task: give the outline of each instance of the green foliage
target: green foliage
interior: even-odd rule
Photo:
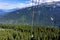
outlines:
[[[31,37],[33,33],[34,38],[33,36],[33,40],[58,40],[59,38],[60,32],[60,28],[56,27],[52,27],[40,26],[35,26],[33,27],[28,25],[24,25],[14,24],[0,24],[0,40],[31,40],[32,37]]]

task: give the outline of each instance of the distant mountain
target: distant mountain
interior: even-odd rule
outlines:
[[[15,8],[11,9],[3,10],[6,12],[11,12],[21,9],[19,8]]]
[[[2,12],[4,11],[0,9],[0,12]]]
[[[21,8],[14,8],[12,9],[0,9],[0,15],[4,15],[10,13],[8,12],[12,12],[20,9]]]
[[[0,11],[0,15],[2,15],[6,12],[5,11],[4,12],[1,8]]]
[[[34,25],[42,25],[55,26],[60,26],[60,6],[56,5],[59,3],[60,3],[60,2],[53,2],[53,4],[49,4],[49,5],[45,3],[44,3],[40,5],[30,7],[22,9],[16,10],[12,12],[10,12],[2,17],[0,19],[0,23],[5,23],[9,24],[7,23],[12,24],[17,24],[17,23],[21,24],[25,24],[32,25],[32,19],[33,15],[32,15],[34,12],[34,19],[33,17]]]

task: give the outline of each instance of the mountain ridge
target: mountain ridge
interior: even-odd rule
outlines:
[[[9,24],[7,23],[12,24],[18,24],[16,23],[21,24],[25,24],[32,25],[32,17],[33,17],[32,13],[34,12],[34,17],[33,22],[34,20],[34,25],[41,25],[54,26],[60,26],[60,17],[59,19],[60,15],[59,17],[60,12],[59,9],[60,11],[60,6],[54,5],[51,4],[51,5],[46,6],[48,5],[41,5],[43,6],[40,5],[29,7],[22,9],[16,10],[12,12],[10,12],[2,17],[1,19],[0,17],[0,23],[5,23]],[[55,19],[52,21],[51,18]],[[55,7],[54,8],[54,6],[55,6]],[[1,22],[1,20],[2,20],[2,21]]]

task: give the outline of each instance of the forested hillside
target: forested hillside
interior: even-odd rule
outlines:
[[[59,40],[60,34],[60,28],[56,27],[55,27],[49,26],[51,27],[47,26],[33,26],[33,27],[28,25],[24,25],[12,24],[0,24],[0,40]],[[32,36],[33,34],[33,38]]]
[[[11,12],[9,12],[2,16],[0,16],[0,23],[7,24],[18,24],[16,23],[21,24],[25,24],[32,25],[32,20],[33,14],[34,12],[34,17],[33,22],[34,20],[34,25],[45,25],[54,26],[52,25],[56,26],[60,26],[60,15],[59,17],[60,13],[60,6],[59,6],[56,4],[48,4],[50,5],[46,4],[40,4],[42,5],[38,5],[34,6],[21,9],[16,10]],[[53,18],[53,21],[50,19]]]

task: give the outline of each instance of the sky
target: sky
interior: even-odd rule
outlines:
[[[60,0],[43,0],[37,1],[39,0],[33,0],[33,3],[32,3],[32,0],[0,0],[0,9],[10,9],[19,8],[23,8],[32,6],[32,4],[35,5],[36,2],[40,2],[41,3],[46,2],[59,1],[60,1]]]

